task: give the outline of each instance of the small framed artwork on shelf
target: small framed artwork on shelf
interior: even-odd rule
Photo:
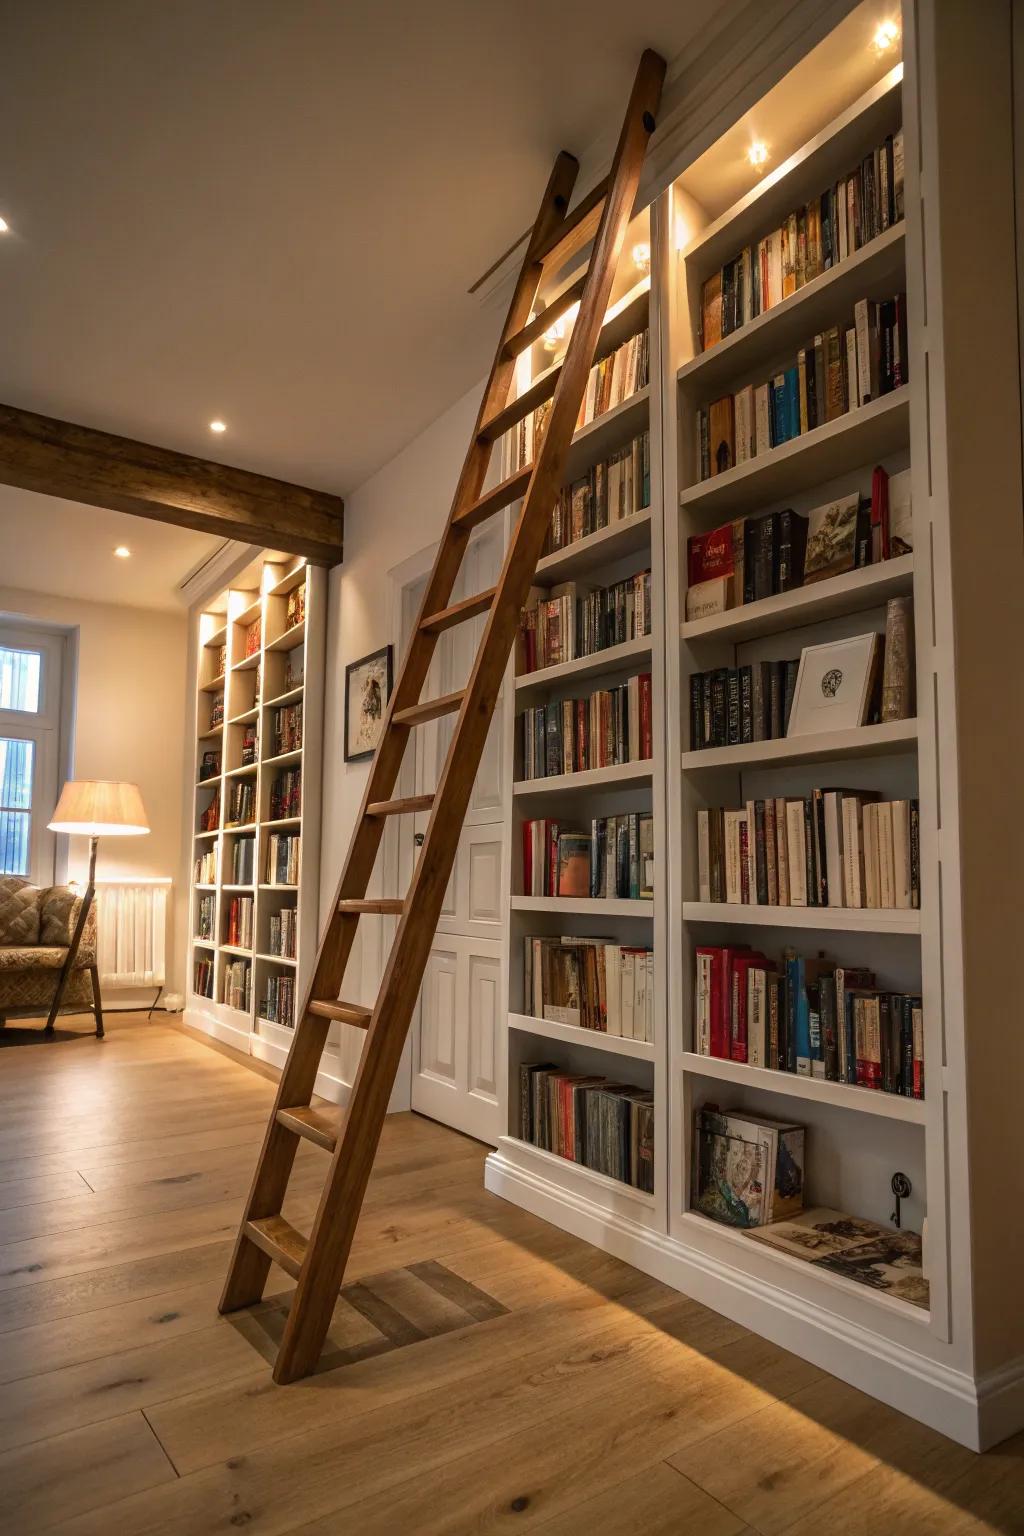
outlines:
[[[875,631],[859,636],[806,648],[802,651],[787,734],[793,736],[854,728],[866,723],[876,680],[882,639]]]
[[[384,717],[393,687],[393,649],[390,644],[345,667],[345,717],[344,756],[346,763],[372,758],[381,733]]]

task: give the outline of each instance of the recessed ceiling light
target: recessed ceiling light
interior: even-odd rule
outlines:
[[[750,164],[755,168],[759,168],[766,163],[768,156],[768,149],[766,145],[763,141],[756,141],[750,145],[747,153],[747,157]]]
[[[3,217],[0,217],[0,235],[9,232],[9,225]]]
[[[126,546],[120,545],[115,548],[113,552],[116,557],[122,559],[126,559],[130,557],[131,553],[130,549]]]
[[[875,49],[879,52],[885,52],[892,48],[899,39],[900,34],[899,25],[895,21],[889,20],[880,24],[876,30],[873,41]]]
[[[224,421],[218,418],[211,421],[209,425],[211,431],[218,434],[224,433],[227,429]]]
[[[632,249],[632,259],[636,268],[643,272],[649,271],[651,262],[651,249],[648,242],[638,242]]]

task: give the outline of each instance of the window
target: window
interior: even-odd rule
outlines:
[[[42,655],[38,652],[21,650],[0,646],[0,709],[33,713],[39,711]]]
[[[62,667],[65,637],[44,629],[0,628],[0,875],[17,875],[39,884],[50,884],[54,878],[55,837],[47,828],[56,802],[58,787]]]
[[[31,741],[0,737],[0,874],[28,875],[29,869],[33,776],[35,743]]]

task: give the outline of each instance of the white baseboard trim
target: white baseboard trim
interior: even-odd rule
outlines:
[[[668,1234],[653,1230],[513,1163],[499,1149],[485,1160],[485,1187],[494,1193],[610,1253],[874,1397],[924,1423],[973,1450],[985,1449],[1020,1426],[1024,1392],[1024,1361],[991,1382],[989,1411],[994,1439],[986,1422],[983,1438],[979,1390],[972,1378],[924,1356],[895,1346],[888,1341],[729,1264],[684,1246]]]
[[[982,1449],[990,1449],[1019,1431],[1024,1421],[1024,1356],[1018,1358],[982,1375],[978,1382],[979,1415],[980,1427],[979,1438]]]
[[[181,1016],[184,1023],[191,1028],[206,1034],[224,1044],[228,1045],[243,1054],[249,1054],[249,1032],[228,1022],[201,1011],[186,1007]]]

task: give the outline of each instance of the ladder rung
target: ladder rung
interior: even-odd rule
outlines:
[[[385,817],[393,815],[428,811],[432,808],[434,797],[432,793],[422,795],[404,797],[386,801],[372,802],[366,807],[366,815],[372,817]]]
[[[372,1014],[372,1010],[361,1005],[329,1000],[312,1000],[308,1006],[308,1012],[317,1016],[350,1024],[364,1029],[369,1027]]]
[[[399,899],[370,898],[352,899],[340,899],[337,909],[340,914],[401,914],[404,909],[404,902]]]
[[[285,1128],[330,1152],[334,1152],[341,1130],[344,1112],[340,1106],[327,1104],[319,1106],[299,1106],[277,1111],[277,1121]]]
[[[392,724],[411,726],[427,723],[446,714],[455,712],[460,708],[464,694],[464,689],[459,691],[417,704],[395,712],[392,717]]]
[[[431,615],[422,622],[421,630],[439,632],[478,615],[489,610],[492,604],[496,589],[492,587],[472,597],[463,600]]]
[[[243,1229],[247,1237],[293,1278],[298,1279],[307,1248],[307,1240],[281,1216],[276,1215],[245,1222]]]
[[[532,463],[525,466],[489,491],[453,519],[453,525],[462,528],[472,529],[525,493],[532,477],[533,467]]]
[[[550,326],[576,303],[581,300],[587,279],[585,274],[558,296],[530,322],[506,341],[503,350],[505,357],[514,358],[541,339]]]
[[[478,436],[481,442],[492,442],[553,396],[561,374],[563,365],[559,364],[502,409],[486,420],[481,426]]]
[[[534,259],[539,262],[566,261],[595,235],[600,220],[601,210],[609,189],[608,178],[604,178],[567,216],[561,225],[553,231],[534,254]]]

